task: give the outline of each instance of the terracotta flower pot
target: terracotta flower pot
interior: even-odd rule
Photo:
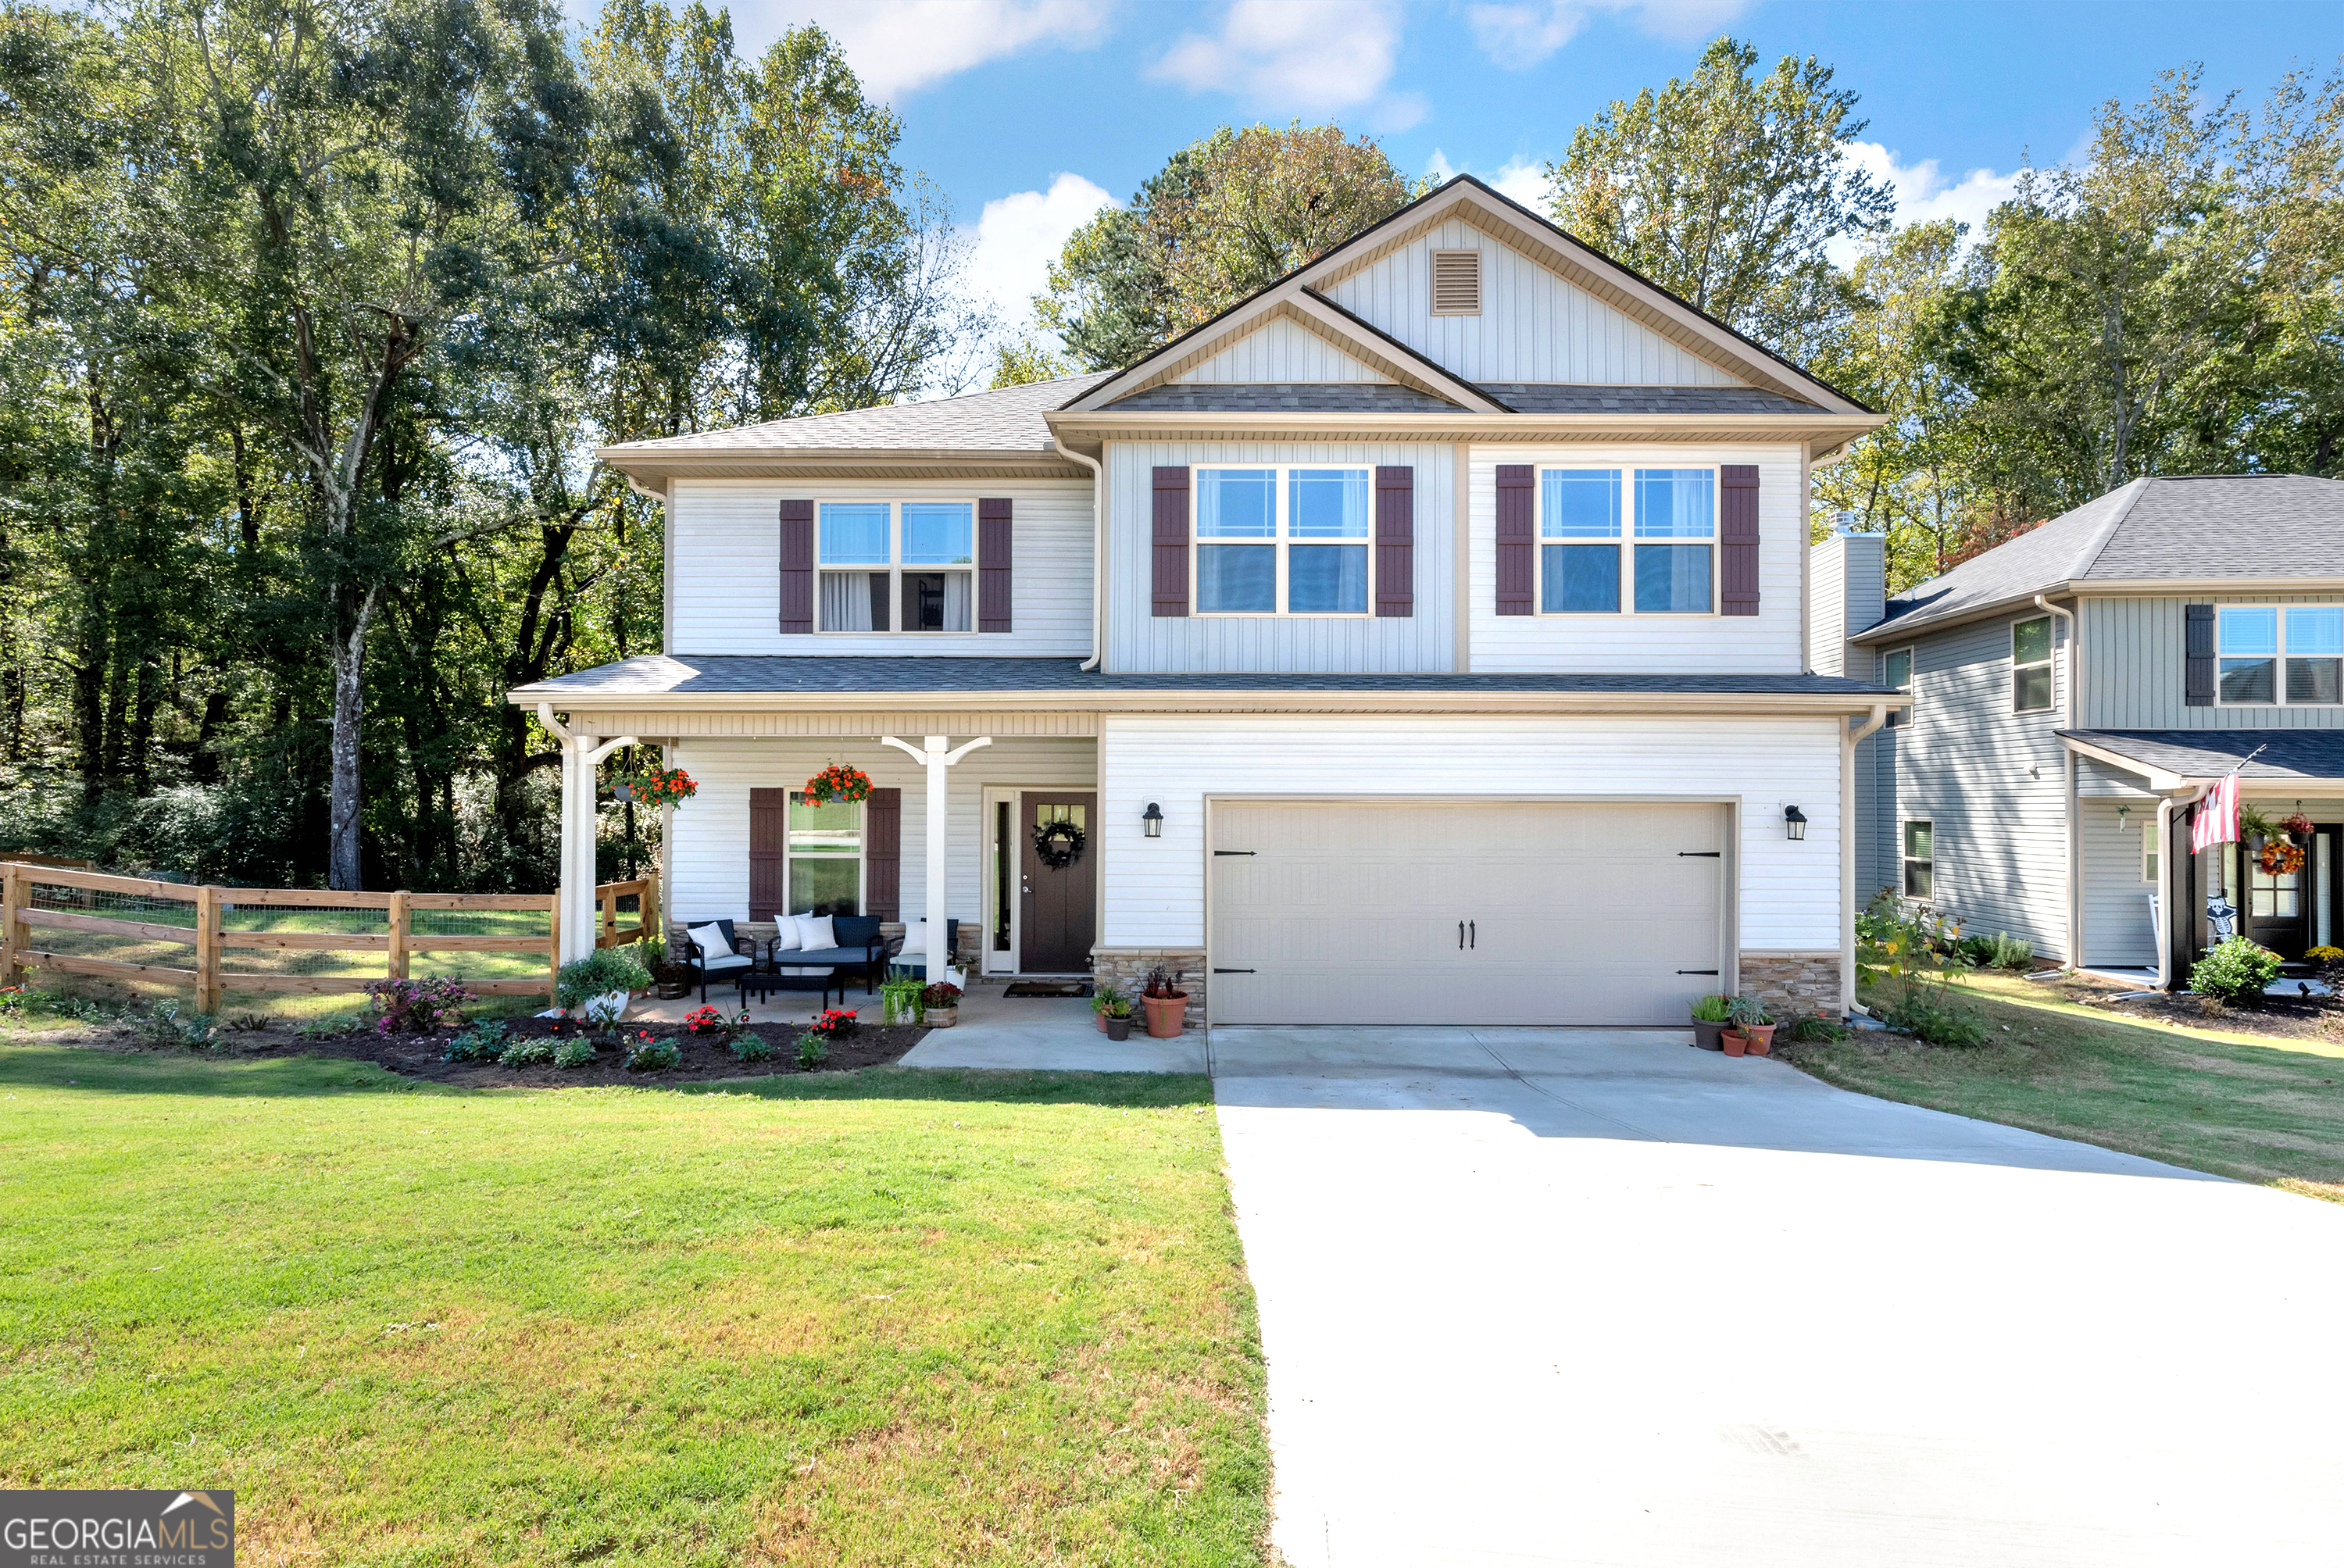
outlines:
[[[1130,1017],[1109,1018],[1102,1016],[1102,1027],[1108,1039],[1118,1041],[1127,1040],[1130,1035],[1132,1021]]]
[[[1746,1026],[1744,1032],[1748,1038],[1747,1054],[1762,1056],[1769,1055],[1771,1050],[1771,1041],[1777,1026],[1769,1024]]]
[[[1749,1037],[1736,1029],[1725,1029],[1722,1035],[1722,1049],[1727,1057],[1740,1057],[1745,1054],[1749,1047]]]
[[[1697,1047],[1714,1051],[1722,1049],[1721,1037],[1726,1027],[1723,1021],[1693,1019],[1692,1025],[1695,1037],[1693,1043]]]
[[[1147,1033],[1151,1037],[1167,1038],[1178,1037],[1183,1031],[1187,995],[1179,994],[1168,997],[1145,996]]]
[[[1103,1034],[1107,1033],[1107,1022],[1106,1014],[1094,1009],[1095,1023],[1099,1032]]]

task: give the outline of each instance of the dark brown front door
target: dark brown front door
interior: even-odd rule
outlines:
[[[1019,969],[1027,973],[1086,973],[1091,967],[1090,950],[1096,939],[1096,851],[1091,840],[1096,829],[1096,794],[1089,793],[1028,792],[1022,795],[1018,860],[1021,905]],[[1070,823],[1083,835],[1083,846],[1066,866],[1046,865],[1036,844],[1038,830],[1057,820]]]
[[[2263,843],[2258,836],[2244,846],[2243,857],[2248,895],[2243,930],[2252,940],[2289,960],[2301,958],[2309,944],[2306,938],[2311,877],[2309,863],[2296,871],[2276,875],[2264,869],[2258,855]]]

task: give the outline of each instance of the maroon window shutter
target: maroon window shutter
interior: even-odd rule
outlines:
[[[864,915],[889,921],[900,919],[901,822],[901,789],[874,787],[864,804]]]
[[[1759,612],[1759,470],[1755,465],[1722,465],[1720,470],[1720,614],[1731,616],[1756,616]]]
[[[787,912],[786,835],[788,792],[785,788],[753,788],[750,792],[749,873],[749,920],[766,920]]]
[[[1012,631],[1012,501],[1006,498],[979,499],[977,551],[978,582],[977,630],[981,633],[1006,633]]]
[[[1188,557],[1189,526],[1189,470],[1184,467],[1157,467],[1153,471],[1152,612],[1155,616],[1187,616],[1189,610]]]
[[[1376,495],[1376,614],[1379,617],[1413,617],[1413,470],[1412,467],[1378,467],[1375,471]]]
[[[814,502],[811,500],[784,500],[780,502],[780,630],[783,634],[813,632],[814,627]]]
[[[1533,465],[1499,465],[1496,470],[1496,613],[1500,615],[1531,615],[1535,612],[1537,579],[1535,499],[1536,472]]]

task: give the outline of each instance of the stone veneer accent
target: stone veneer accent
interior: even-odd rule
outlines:
[[[1184,1029],[1198,1029],[1206,1024],[1207,984],[1206,954],[1200,949],[1122,948],[1095,947],[1092,954],[1094,986],[1113,985],[1135,998],[1134,1017],[1141,1029],[1145,1028],[1144,1010],[1136,1003],[1149,970],[1157,966],[1182,972],[1180,986],[1189,996],[1184,1015]]]
[[[1786,952],[1742,952],[1739,968],[1742,989],[1758,995],[1781,1023],[1796,1015],[1821,1013],[1836,1019],[1841,1012],[1841,956],[1836,950]]]

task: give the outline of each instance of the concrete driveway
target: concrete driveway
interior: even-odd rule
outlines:
[[[1695,1052],[1668,1035],[1612,1031],[1215,1029],[1212,1065],[1242,1239],[1260,1304],[1278,1486],[1276,1543],[1297,1568],[1363,1564],[2079,1564],[2337,1563],[2344,1553],[2344,1209],[2079,1145],[1833,1090],[1777,1062]]]

